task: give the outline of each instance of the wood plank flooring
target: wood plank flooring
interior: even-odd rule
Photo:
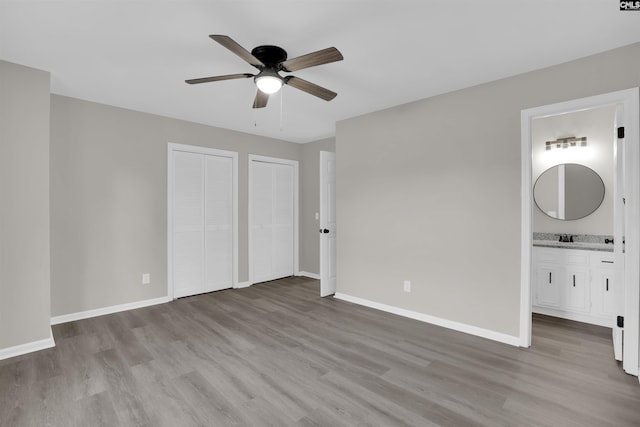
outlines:
[[[532,349],[520,349],[340,301],[330,297],[319,299],[319,282],[303,278],[288,278],[242,289],[222,291],[182,299],[166,304],[53,326],[57,347],[0,362],[0,425],[5,426],[388,426],[640,426],[640,387],[636,378],[624,374],[613,358],[608,329],[536,315]]]

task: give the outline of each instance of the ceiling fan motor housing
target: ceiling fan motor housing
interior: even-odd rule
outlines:
[[[269,68],[273,68],[276,69],[279,64],[287,59],[287,52],[283,49],[277,46],[267,45],[263,45],[254,48],[250,53],[258,59]]]

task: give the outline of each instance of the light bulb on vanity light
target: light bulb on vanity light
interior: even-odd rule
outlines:
[[[561,148],[565,148],[573,147],[571,148],[583,147],[587,145],[587,137],[575,137],[571,136],[573,137],[560,138],[554,141],[545,141],[545,149],[550,150],[554,147],[559,149]]]

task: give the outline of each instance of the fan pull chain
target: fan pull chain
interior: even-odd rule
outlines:
[[[283,127],[283,102],[284,86],[280,91],[280,130],[281,132],[284,130]]]

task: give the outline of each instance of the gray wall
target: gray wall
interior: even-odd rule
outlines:
[[[320,163],[320,151],[335,152],[335,137],[301,145],[300,194],[300,241],[305,243],[300,248],[300,270],[310,273],[319,274],[320,240],[319,233],[320,223],[315,218],[316,213],[319,213],[320,205],[320,187],[319,183]]]
[[[165,296],[167,285],[167,142],[204,146],[239,152],[239,281],[248,281],[247,215],[248,191],[248,154],[254,154],[299,160],[300,145],[89,102],[61,96],[53,95],[51,99],[51,313],[55,316]],[[141,285],[141,273],[151,273],[151,285]],[[299,246],[305,247],[302,237]]]
[[[640,86],[640,42],[632,45],[556,66],[454,92],[339,122],[336,135],[337,169],[337,212],[339,235],[337,251],[338,292],[514,336],[519,335],[521,186],[520,113],[522,109]],[[412,293],[403,293],[403,280],[412,280]]]
[[[49,196],[49,73],[0,60],[0,349],[49,338],[50,297]]]

